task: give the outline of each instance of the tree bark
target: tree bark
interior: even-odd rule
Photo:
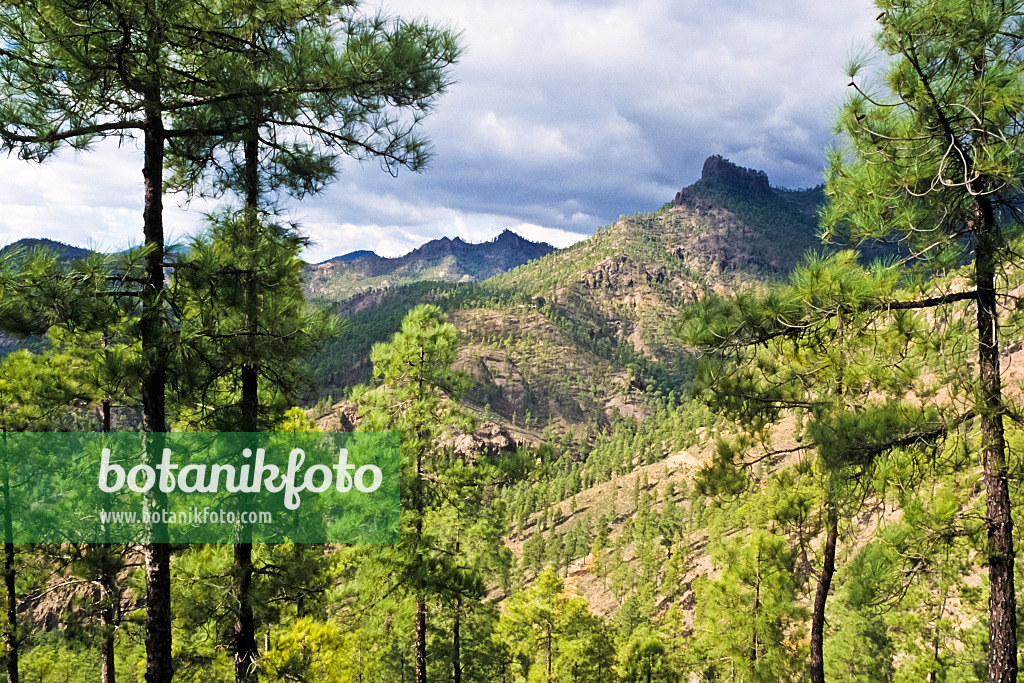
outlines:
[[[414,654],[415,674],[415,683],[427,683],[426,626],[425,587],[425,581],[423,577],[424,565],[422,548],[423,538],[423,521],[425,505],[423,499],[422,450],[417,450],[415,468],[416,478],[414,496],[414,503],[416,514],[414,525],[419,564],[416,582],[415,633],[415,650]],[[424,390],[424,382],[422,376],[419,380],[419,390],[422,397]],[[423,352],[421,348],[420,355],[420,363],[423,364]]]
[[[1017,676],[1016,606],[1014,588],[1014,552],[1003,422],[1004,408],[1001,395],[1001,388],[995,272],[996,228],[994,212],[990,202],[983,196],[978,200],[980,225],[976,233],[975,276],[978,294],[977,305],[977,324],[979,340],[979,407],[983,469],[986,492],[986,517],[990,587],[989,610],[989,683],[1015,683]]]
[[[251,527],[246,526],[241,530],[240,541],[234,545],[235,577],[235,595],[238,609],[235,626],[234,658],[237,683],[255,683],[258,679],[255,666],[258,655],[255,620],[251,597],[253,574]],[[244,141],[245,207],[246,233],[253,237],[258,227],[258,205],[259,197],[258,174],[258,141],[253,130]],[[258,370],[255,364],[244,364],[241,368],[240,431],[250,433],[257,432],[259,427]],[[256,332],[255,294],[253,290],[253,274],[243,274],[244,300],[247,330],[251,333]]]
[[[115,683],[116,679],[115,648],[115,627],[117,607],[119,599],[116,583],[117,577],[111,566],[111,554],[114,546],[109,543],[104,543],[100,551],[103,555],[103,566],[100,580],[103,592],[104,603],[100,616],[103,633],[100,647],[101,665],[101,683]]]
[[[145,259],[145,280],[142,286],[140,324],[142,355],[141,389],[143,431],[156,434],[166,432],[165,386],[166,382],[166,327],[161,299],[164,282],[164,240],[162,218],[162,190],[165,135],[160,104],[161,89],[158,72],[147,87],[144,123],[144,204],[143,217],[145,244],[150,250]],[[145,683],[171,683],[173,675],[170,581],[170,553],[166,525],[154,524],[150,530],[151,538],[145,546],[145,566],[147,610],[145,633],[146,661]],[[150,0],[145,11],[150,25],[146,46],[147,56],[152,64],[158,64],[162,38],[156,3]],[[166,496],[158,491],[150,500],[157,507],[165,507]],[[157,459],[157,453],[150,453],[149,457]],[[163,444],[156,440],[157,447]]]
[[[250,683],[258,680],[255,668],[256,660],[258,656],[256,639],[255,624],[251,598],[251,592],[253,572],[252,555],[252,544],[243,542],[234,545],[234,558],[237,576],[236,581],[236,588],[238,600],[238,611],[235,627],[235,656],[234,660],[236,680],[240,683]]]
[[[19,683],[19,647],[17,623],[17,605],[15,559],[15,549],[13,543],[4,541],[4,574],[7,605],[7,632],[5,642],[5,652],[7,663],[8,683]],[[9,520],[5,519],[5,526]]]
[[[552,643],[553,635],[550,629],[547,634],[546,643],[546,683],[550,683],[551,679],[552,661]]]
[[[749,657],[750,663],[750,673],[752,677],[756,674],[756,669],[758,657],[758,653],[759,641],[757,627],[757,618],[760,607],[760,582],[761,584],[760,570],[761,550],[759,545],[757,559],[754,592],[754,602],[753,609],[751,649]]]
[[[13,523],[10,499],[10,480],[6,469],[3,474],[3,492],[4,514],[3,518],[4,530],[4,578],[7,608],[7,625],[4,646],[7,665],[7,677],[8,683],[19,683],[19,646],[17,622],[17,607],[15,549],[13,541]]]
[[[453,683],[462,683],[461,651],[461,637],[460,630],[461,608],[461,596],[457,594],[453,622]]]
[[[825,609],[829,591],[835,572],[835,557],[838,534],[838,513],[833,503],[827,503],[826,533],[823,564],[816,590],[813,607],[810,643],[810,673],[812,683],[825,683],[823,651],[823,643],[825,620]]]
[[[101,610],[100,617],[103,633],[100,645],[101,669],[101,683],[116,683],[115,647],[115,624],[120,598],[117,588],[117,570],[112,566],[111,557],[113,546],[109,538],[110,533],[109,528],[104,528],[105,541],[100,548],[102,559],[100,581],[104,603]],[[105,399],[101,402],[102,420],[101,431],[108,434],[111,430],[111,400]],[[103,342],[104,348],[106,344],[105,338]]]
[[[415,679],[416,683],[427,683],[426,637],[426,614],[425,601],[421,592],[416,598],[415,617]]]

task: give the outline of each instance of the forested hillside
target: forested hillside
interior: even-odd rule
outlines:
[[[573,246],[539,257],[480,283],[448,284],[428,281],[355,296],[322,297],[318,301],[345,315],[346,332],[320,352],[313,365],[325,388],[321,396],[367,377],[370,345],[387,339],[412,304],[434,302],[450,313],[465,338],[462,363],[472,371],[478,382],[468,397],[481,409],[486,405],[507,420],[528,413],[542,426],[551,418],[564,425],[607,427],[617,405],[630,414],[640,409],[641,395],[680,398],[692,373],[692,358],[671,331],[680,309],[710,293],[781,278],[795,266],[803,252],[815,247],[825,250],[817,236],[816,209],[823,197],[821,190],[793,191],[771,188],[763,172],[764,192],[748,196],[738,177],[755,173],[713,156],[705,164],[705,176],[655,213],[626,216]],[[779,238],[780,226],[786,226],[787,241]]]

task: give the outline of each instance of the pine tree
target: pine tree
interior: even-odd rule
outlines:
[[[822,220],[826,236],[859,241],[867,239],[897,239],[933,268],[967,263],[971,286],[955,288],[918,305],[934,307],[957,301],[973,301],[978,364],[969,393],[972,402],[961,411],[976,414],[981,433],[981,458],[985,476],[990,591],[989,614],[989,682],[1010,683],[1018,677],[1012,522],[1003,421],[1007,413],[1000,375],[1000,296],[999,273],[1015,251],[1009,239],[1020,219],[1019,199],[1024,168],[1021,152],[1024,141],[1024,57],[1019,47],[1019,31],[1024,19],[1024,5],[1019,2],[934,1],[879,1],[877,49],[888,61],[879,86],[864,85],[862,60],[854,60],[849,67],[851,94],[840,114],[838,129],[846,135],[848,147],[832,154],[826,187],[829,203]]]
[[[620,680],[624,683],[674,683],[679,680],[679,675],[672,667],[669,661],[667,648],[657,635],[644,628],[640,628],[633,633],[620,653]]]
[[[611,667],[611,645],[600,624],[590,612],[585,600],[579,596],[571,597],[565,594],[563,584],[552,568],[546,568],[528,589],[515,594],[505,602],[499,632],[512,651],[518,653],[521,661],[525,662],[523,675],[534,679],[530,672],[535,664],[541,667],[539,680],[549,683],[555,680],[584,681],[611,681],[613,674]]]
[[[222,106],[243,101],[263,105],[252,108],[271,117],[281,114],[286,103],[294,114],[307,113],[301,123],[316,143],[402,163],[407,154],[422,160],[423,143],[411,134],[426,104],[445,86],[445,70],[457,54],[454,35],[418,24],[405,34],[404,50],[394,51],[385,39],[370,50],[373,33],[388,33],[385,25],[352,23],[351,42],[362,46],[334,64],[355,69],[312,74],[294,70],[311,60],[292,60],[277,79],[247,80],[250,70],[224,67],[251,59],[254,51],[273,57],[274,36],[281,27],[307,20],[330,26],[333,15],[351,3],[306,5],[262,6],[266,16],[247,3],[213,8],[198,2],[159,5],[151,0],[137,0],[121,3],[36,2],[9,4],[0,13],[0,34],[4,39],[0,139],[24,158],[43,161],[64,144],[83,149],[99,136],[143,137],[145,276],[140,279],[141,393],[144,431],[159,433],[167,429],[165,388],[171,331],[163,293],[165,262],[162,210],[165,152],[170,140],[198,140],[221,134],[235,141],[247,131],[252,144],[252,120],[230,120]],[[147,682],[169,681],[172,674],[169,549],[155,526],[155,542],[148,545]],[[298,173],[294,144],[271,144],[281,156],[278,164],[285,176],[315,185],[331,175],[330,155],[320,155],[313,171]],[[408,125],[387,117],[393,103],[418,109]],[[319,57],[336,44],[329,28],[311,50]],[[55,81],[52,76],[56,69],[65,77]],[[199,145],[200,149],[216,149],[217,144]],[[167,127],[169,115],[180,125]],[[191,149],[187,159],[201,158]]]
[[[432,534],[428,521],[433,512],[463,495],[468,503],[478,499],[478,477],[488,476],[485,467],[471,467],[454,455],[451,447],[442,445],[446,435],[451,436],[453,427],[467,432],[473,428],[473,419],[452,401],[465,393],[470,381],[466,374],[451,369],[458,346],[456,331],[436,305],[420,305],[409,312],[390,343],[375,344],[372,355],[375,375],[381,380],[377,388],[359,388],[352,394],[363,415],[360,429],[379,431],[393,430],[400,433],[403,464],[403,507],[401,540],[393,553],[384,551],[375,559],[387,565],[395,565],[401,582],[409,591],[415,603],[414,626],[414,663],[416,683],[427,683],[427,606],[431,591],[438,590],[433,581],[449,579],[458,583],[460,570],[451,564],[450,549],[433,545],[444,542]]]
[[[861,268],[854,252],[847,251],[829,256],[810,256],[792,274],[789,285],[764,292],[740,292],[731,300],[711,296],[686,313],[676,333],[708,352],[700,365],[697,380],[708,403],[744,424],[748,433],[734,444],[719,440],[712,465],[704,471],[698,486],[704,494],[738,494],[760,478],[756,468],[775,457],[790,453],[810,452],[817,456],[804,461],[805,472],[815,472],[820,492],[820,526],[824,532],[823,550],[811,617],[811,680],[824,683],[823,648],[826,604],[836,569],[835,560],[841,518],[851,518],[863,497],[876,457],[896,448],[922,448],[947,434],[937,406],[927,399],[915,403],[895,398],[873,399],[871,389],[880,387],[898,397],[914,390],[924,398],[935,395],[921,371],[926,348],[942,339],[927,339],[916,301],[901,301],[901,272],[882,264]],[[751,453],[755,437],[770,442],[771,426],[793,408],[809,414],[798,447]]]
[[[797,585],[793,577],[794,555],[783,536],[758,528],[741,539],[724,543],[718,559],[723,569],[719,579],[704,579],[695,586],[698,608],[696,618],[701,644],[716,657],[728,659],[739,681],[802,681],[806,673],[800,665],[807,657],[799,647],[798,626],[804,615],[796,603]]]

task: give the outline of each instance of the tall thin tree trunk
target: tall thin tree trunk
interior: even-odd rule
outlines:
[[[978,201],[980,226],[976,233],[975,276],[977,291],[977,321],[979,340],[979,357],[981,445],[986,496],[986,517],[990,589],[989,608],[989,683],[1016,683],[1017,673],[1016,606],[1014,587],[1014,552],[1003,422],[1004,409],[1001,392],[997,305],[995,287],[996,224],[992,205],[984,196]]]
[[[237,683],[255,683],[258,679],[255,666],[258,655],[255,620],[252,602],[253,561],[252,530],[247,524],[242,530],[240,541],[234,547],[237,611],[235,630],[235,670]],[[245,209],[246,234],[253,238],[254,245],[258,222],[259,185],[258,178],[258,139],[253,129],[244,141]],[[259,425],[258,374],[256,364],[244,364],[241,369],[240,431],[251,433],[258,431]],[[253,280],[254,274],[244,275],[245,309],[248,332],[255,333],[257,315]]]
[[[461,593],[456,592],[455,599],[455,605],[453,619],[453,635],[452,639],[453,649],[452,655],[453,671],[453,683],[462,683],[461,646],[461,605],[462,607]],[[456,535],[455,552],[456,557],[460,555],[461,539]]]
[[[452,639],[453,647],[453,683],[462,683],[461,648],[460,619],[461,621],[461,596],[457,594],[453,622],[453,635]]]
[[[116,572],[112,571],[110,554],[113,548],[112,544],[104,543],[99,551],[103,553],[103,567],[100,579],[103,592],[104,603],[100,616],[103,634],[100,646],[101,664],[101,683],[115,683],[116,679],[115,650],[115,625],[117,605],[119,598],[116,583]]]
[[[7,609],[7,625],[4,646],[7,665],[7,677],[8,683],[19,683],[19,646],[17,622],[17,604],[16,581],[15,548],[13,541],[13,521],[11,507],[9,475],[5,467],[3,474],[2,490],[4,507],[4,578]]]
[[[416,455],[415,471],[416,475],[414,501],[416,516],[414,524],[417,548],[417,553],[420,557],[419,577],[416,582],[416,602],[414,619],[415,641],[414,659],[415,669],[415,683],[427,683],[426,625],[425,586],[425,581],[423,577],[422,538],[423,532],[423,521],[425,505],[423,500],[422,451],[418,451]],[[421,377],[419,384],[419,390],[422,397],[424,390],[424,385]],[[419,362],[423,363],[423,353],[421,349]]]
[[[235,627],[235,667],[236,681],[243,683],[259,680],[254,666],[258,655],[257,649],[254,617],[251,598],[251,592],[253,572],[252,555],[252,542],[234,544],[234,558],[237,575],[236,591],[239,598],[238,611]],[[247,526],[245,528],[251,536],[251,528]]]
[[[166,432],[165,386],[166,382],[167,326],[164,320],[161,296],[164,285],[164,240],[162,220],[162,186],[165,136],[161,110],[159,77],[155,75],[146,98],[144,128],[144,162],[143,169],[145,202],[143,214],[145,244],[150,250],[145,259],[146,277],[142,287],[140,324],[142,352],[142,375],[141,382],[143,430],[154,434]],[[147,610],[145,636],[147,658],[145,683],[171,683],[173,675],[171,612],[170,550],[166,525],[154,524],[150,530],[151,538],[144,548]],[[152,27],[147,38],[147,51],[152,62],[157,63],[162,41],[156,0],[150,0],[145,9]],[[157,507],[166,507],[166,495],[156,490],[150,500]],[[163,444],[158,438],[153,444],[148,457],[157,460]]]
[[[944,578],[940,594],[939,609],[934,621],[932,643],[933,664],[928,675],[928,683],[937,683],[938,679],[937,673],[941,670],[940,653],[940,630],[939,626],[944,616],[948,593],[948,583]],[[948,552],[946,558],[948,562]]]
[[[834,503],[828,502],[826,516],[826,533],[823,564],[822,569],[816,589],[813,606],[810,642],[810,673],[812,683],[825,683],[823,651],[823,643],[825,620],[825,609],[829,591],[835,572],[835,557],[838,534],[838,513]]]
[[[423,589],[421,586],[416,597],[415,616],[415,683],[427,683],[426,637],[426,609],[423,594]]]
[[[546,643],[546,683],[550,683],[551,679],[552,661],[552,643],[553,635],[550,629],[547,634]]]
[[[760,585],[761,581],[760,572],[761,549],[759,546],[757,555],[756,566],[754,601],[753,610],[752,631],[751,648],[749,657],[750,663],[750,672],[752,676],[756,673],[756,668],[758,657],[758,651],[759,643],[757,627],[757,618],[760,607]]]
[[[102,557],[100,583],[104,602],[100,614],[101,625],[103,633],[100,645],[101,669],[101,683],[116,683],[115,646],[115,629],[116,614],[120,599],[117,587],[117,572],[111,561],[113,546],[109,539],[109,528],[104,528],[105,539],[99,550]],[[101,402],[103,433],[109,433],[111,429],[111,402],[108,397]],[[107,346],[104,338],[103,346]]]
[[[414,652],[415,683],[427,683],[426,630],[426,619],[425,590],[424,579],[417,579],[414,624],[415,639]],[[422,538],[422,505],[419,492],[417,492],[417,500],[418,516],[415,526],[418,543]],[[418,460],[417,465],[417,474],[419,479],[420,469],[420,464]]]

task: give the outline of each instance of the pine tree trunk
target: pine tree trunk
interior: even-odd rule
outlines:
[[[238,599],[238,612],[235,627],[235,675],[237,683],[250,683],[258,680],[255,665],[258,654],[256,639],[255,624],[251,598],[251,590],[253,573],[252,554],[252,544],[244,542],[234,544],[234,561],[237,574],[236,581],[236,595]],[[247,526],[243,532],[248,531],[251,535],[251,529]]]
[[[258,652],[256,640],[256,628],[251,594],[253,574],[251,527],[245,526],[241,533],[241,542],[234,545],[235,574],[236,578],[235,593],[238,609],[235,627],[234,659],[237,683],[255,683],[258,679],[255,668]],[[257,229],[259,193],[258,176],[258,141],[253,130],[244,142],[245,202],[245,220],[247,224],[247,233],[253,238]],[[257,432],[259,427],[258,374],[256,365],[246,364],[241,367],[240,431],[250,433]],[[252,280],[250,276],[243,284],[245,291],[245,309],[248,332],[256,332],[255,294],[252,290]]]
[[[550,683],[551,679],[552,661],[552,643],[553,635],[550,630],[547,634],[546,643],[546,683]]]
[[[145,642],[147,651],[146,683],[171,683],[172,679],[171,631],[170,578],[170,545],[165,542],[148,543],[146,547],[145,566],[147,606]]]
[[[453,683],[462,683],[462,678],[461,655],[460,651],[461,647],[460,636],[461,600],[461,596],[457,595],[453,623]]]
[[[749,654],[750,670],[752,678],[756,673],[756,668],[758,657],[758,649],[759,643],[757,627],[757,618],[760,607],[760,581],[761,583],[760,570],[761,550],[760,547],[758,549],[754,590],[754,602],[753,609],[751,649]]]
[[[998,332],[998,315],[995,288],[995,219],[991,203],[983,198],[979,200],[980,228],[976,233],[975,276],[978,295],[977,318],[979,341],[979,359],[981,444],[986,498],[986,517],[990,589],[989,608],[989,683],[1015,683],[1017,676],[1016,607],[1014,588],[1014,554],[1011,512],[1004,439]]]
[[[104,528],[105,542],[101,546],[102,562],[100,578],[104,603],[100,615],[103,634],[100,645],[101,669],[101,683],[116,683],[115,647],[115,637],[114,626],[120,598],[117,592],[117,570],[112,568],[110,558],[113,548],[109,538],[110,532],[109,528]],[[101,431],[108,434],[111,430],[111,401],[105,398],[101,403]],[[106,339],[102,343],[106,348]]]
[[[162,220],[162,192],[164,145],[164,130],[160,105],[160,87],[157,81],[148,93],[144,125],[144,164],[143,168],[145,201],[143,216],[145,243],[151,250],[145,258],[146,277],[142,287],[140,325],[143,364],[141,382],[143,430],[154,434],[166,432],[165,386],[166,382],[166,327],[163,317],[161,295],[164,285],[164,240]],[[145,566],[147,610],[145,636],[147,658],[145,683],[171,683],[173,675],[170,583],[170,553],[166,525],[155,524],[151,530],[152,537],[145,547]],[[161,48],[162,37],[158,28],[150,31],[147,48],[154,63]],[[150,1],[146,10],[154,24],[158,23],[155,2]],[[158,492],[153,501],[159,506],[166,503],[166,496]]]
[[[823,564],[814,599],[810,641],[810,674],[812,683],[825,683],[823,651],[823,643],[825,620],[825,609],[829,591],[835,572],[835,557],[838,534],[838,514],[833,504],[829,503],[827,507],[826,533]]]
[[[14,543],[4,542],[4,572],[7,606],[7,632],[5,646],[5,653],[6,657],[9,683],[19,683],[19,648],[17,622],[17,605],[15,559]],[[5,518],[5,525],[9,521]]]
[[[415,683],[427,683],[426,622],[425,591],[425,582],[422,576],[424,570],[422,553],[423,533],[423,522],[425,507],[423,498],[422,451],[418,450],[416,455],[415,472],[416,476],[414,496],[414,503],[416,516],[414,525],[417,548],[420,562],[419,575],[416,582],[415,633],[415,650],[414,654],[415,674]],[[422,377],[419,382],[419,390],[421,397],[425,392]],[[420,361],[422,364],[423,360],[421,349]]]
[[[13,541],[13,522],[10,501],[10,481],[8,475],[5,471],[3,480],[4,524],[4,578],[7,608],[7,625],[4,645],[7,668],[7,677],[8,683],[19,683],[19,647],[17,623],[17,607],[15,549]]]
[[[422,587],[416,599],[415,618],[415,683],[427,683],[426,635],[426,614],[425,601],[422,595]]]
[[[115,601],[119,600],[116,588],[116,576],[110,567],[110,554],[113,544],[105,543],[102,547],[104,562],[100,579],[105,603],[101,612],[101,625],[103,629],[103,634],[100,647],[101,663],[101,683],[115,683],[116,679],[115,650],[115,635],[114,626],[116,614],[116,605]]]

